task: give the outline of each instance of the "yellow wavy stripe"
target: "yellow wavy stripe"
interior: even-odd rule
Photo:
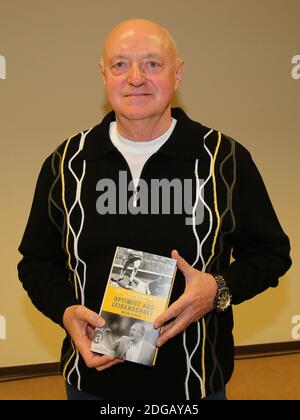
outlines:
[[[205,360],[205,351],[206,333],[206,329],[205,318],[202,318],[203,339],[202,348],[202,388],[201,392],[202,394],[202,398],[205,398],[206,396],[206,385],[205,387],[206,381]]]
[[[75,348],[72,340],[71,339],[71,343],[73,350],[73,351],[70,357],[67,361],[64,367],[63,372],[63,377],[65,380],[66,382],[67,380],[66,375],[66,371],[69,364],[75,353]]]
[[[72,138],[73,138],[78,134],[75,134],[68,139],[63,152],[61,163],[61,170],[62,192],[62,200],[67,219],[68,211],[65,199],[65,184],[64,167],[64,163],[68,147],[70,142]],[[74,280],[75,291],[76,299],[78,299],[78,291],[76,275],[75,271],[72,266],[71,261],[71,255],[69,249],[68,242],[69,244],[69,236],[70,232],[68,220],[65,221],[67,221],[66,246],[66,250],[68,255],[68,263],[69,269],[73,272]]]
[[[217,156],[221,142],[221,134],[222,133],[218,132],[218,141],[213,158],[212,167],[212,179],[213,183],[214,201],[214,206],[215,212],[217,219],[217,225],[212,246],[212,252],[206,264],[206,268],[208,266],[215,253],[215,249],[217,238],[219,232],[220,226],[220,216],[218,208],[217,193],[216,181],[215,170],[215,164]]]

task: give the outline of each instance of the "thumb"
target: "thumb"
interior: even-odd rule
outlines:
[[[182,257],[180,255],[177,250],[173,250],[171,255],[172,257],[173,258],[177,260],[177,265],[178,269],[182,272],[184,276],[188,275],[193,269],[193,267]]]
[[[77,314],[79,319],[80,319],[87,322],[87,323],[93,327],[97,327],[102,328],[105,324],[105,320],[97,313],[83,306],[80,306]]]

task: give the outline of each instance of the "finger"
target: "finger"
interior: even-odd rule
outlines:
[[[89,368],[95,368],[103,366],[108,364],[115,360],[117,360],[113,357],[108,355],[98,355],[90,351],[89,353],[81,354],[86,364]]]
[[[85,344],[81,342],[77,347],[78,350],[85,362],[88,367],[95,367],[112,361],[113,357],[109,355],[103,355],[97,354],[91,351],[91,346]]]
[[[104,326],[105,324],[105,320],[97,313],[83,306],[79,306],[77,310],[77,314],[76,315],[81,319],[79,320],[85,321],[90,325],[94,327],[98,327],[100,328]]]
[[[187,307],[188,303],[183,293],[181,297],[172,304],[161,314],[156,318],[153,324],[154,329],[157,329],[161,327],[167,322],[176,317]]]
[[[193,269],[193,267],[182,257],[180,255],[177,250],[173,250],[171,255],[172,257],[173,258],[177,260],[177,266],[178,268],[184,275],[185,276],[190,273]]]
[[[89,325],[87,327],[87,331],[88,337],[91,341],[92,340],[95,332],[95,328],[94,328]]]
[[[189,317],[181,314],[177,319],[163,328],[162,332],[157,341],[157,347],[161,347],[164,344],[169,340],[186,329],[189,324],[190,324]]]
[[[170,327],[171,329],[173,325],[176,320],[175,320],[173,321],[172,321],[163,326],[161,330],[160,334],[161,336],[163,332],[164,333],[170,329]]]
[[[126,360],[118,359],[114,359],[114,360],[108,363],[107,363],[104,365],[96,367],[96,370],[99,371],[99,372],[109,368],[117,364],[124,363],[125,361]]]

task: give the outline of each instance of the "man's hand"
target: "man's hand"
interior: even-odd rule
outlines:
[[[210,274],[202,272],[194,268],[181,257],[177,251],[173,250],[172,253],[172,258],[177,259],[177,267],[183,274],[185,278],[185,292],[173,304],[160,315],[156,319],[153,324],[155,329],[162,327],[167,322],[173,319],[173,321],[169,322],[163,329],[161,334],[157,342],[157,346],[160,347],[170,339],[186,329],[190,324],[202,318],[213,309],[213,303],[217,290],[217,285],[214,277]]]
[[[91,351],[91,347],[93,334],[96,327],[103,327],[105,324],[105,320],[96,313],[81,305],[73,305],[66,309],[63,316],[63,321],[65,328],[71,337],[77,349],[83,358],[87,366],[91,368],[95,368],[99,371],[104,370],[114,365],[125,361],[106,355],[98,355]]]

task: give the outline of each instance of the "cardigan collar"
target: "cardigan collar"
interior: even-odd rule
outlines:
[[[175,128],[167,142],[159,149],[157,153],[183,159],[194,159],[203,156],[205,153],[203,139],[203,137],[211,130],[190,119],[182,109],[178,108],[172,108],[171,114],[177,121]],[[86,138],[85,144],[81,152],[81,157],[86,160],[99,160],[107,154],[116,150],[109,136],[109,127],[111,122],[115,120],[115,113],[112,111],[105,116],[101,123],[92,128]]]

